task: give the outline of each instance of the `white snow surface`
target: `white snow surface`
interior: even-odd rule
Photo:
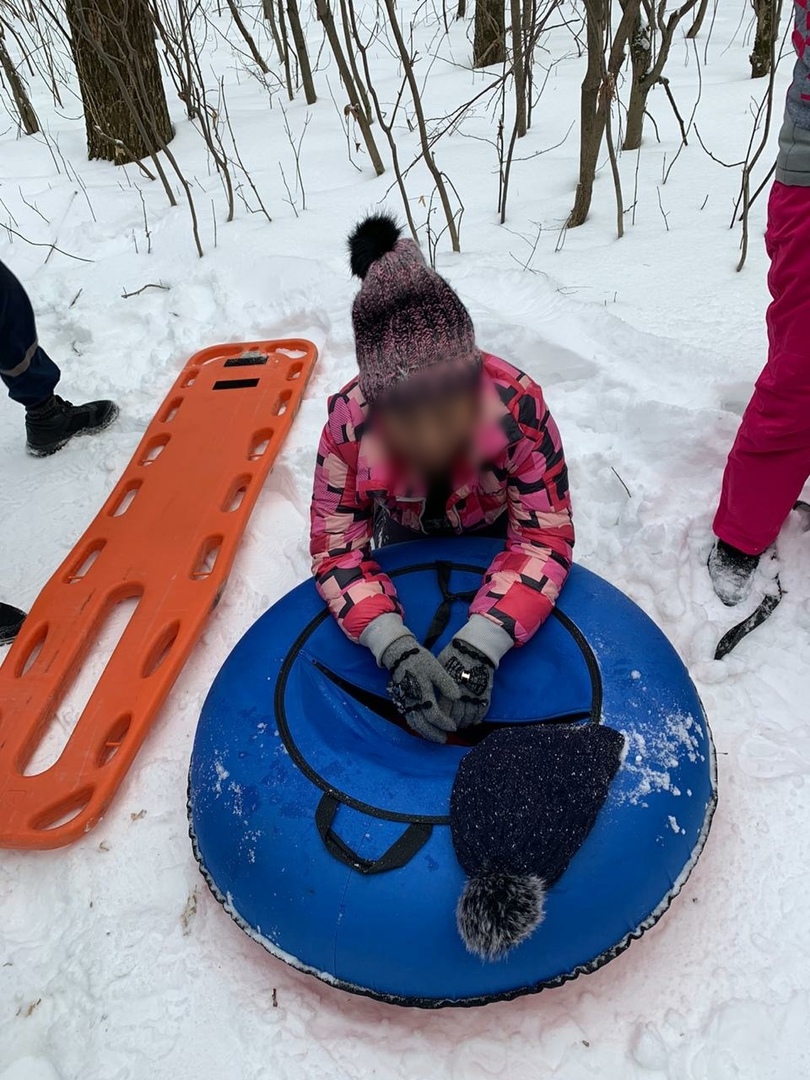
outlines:
[[[706,851],[685,890],[659,925],[607,967],[560,989],[478,1010],[424,1013],[358,999],[286,968],[243,935],[207,892],[187,836],[185,789],[190,746],[204,694],[229,651],[257,616],[308,574],[307,514],[316,440],[325,414],[325,397],[354,371],[345,234],[362,212],[384,204],[399,209],[390,171],[377,180],[362,153],[350,159],[326,80],[343,110],[339,80],[324,51],[316,78],[321,100],[284,105],[296,140],[309,120],[300,155],[307,209],[285,202],[279,160],[292,186],[295,170],[280,105],[251,77],[224,17],[205,47],[207,68],[224,76],[239,148],[273,217],[272,223],[238,203],[235,222],[225,224],[221,187],[173,91],[174,150],[194,184],[206,256],[195,257],[185,204],[173,209],[137,168],[87,162],[79,102],[72,97],[57,111],[39,79],[31,88],[49,137],[19,137],[8,120],[0,137],[0,219],[31,242],[0,229],[0,255],[28,286],[38,315],[41,341],[64,369],[63,391],[75,400],[109,395],[121,402],[122,418],[102,437],[78,441],[50,460],[26,457],[20,408],[0,400],[0,596],[26,607],[75,543],[122,471],[178,370],[192,352],[214,342],[291,335],[312,337],[322,351],[305,402],[247,529],[227,591],[106,818],[78,844],[49,853],[0,852],[0,1080],[422,1080],[802,1080],[809,1077],[810,954],[810,729],[806,712],[810,672],[810,539],[792,519],[779,542],[785,598],[773,617],[722,663],[712,659],[717,639],[740,617],[713,598],[705,567],[723,462],[765,352],[764,198],[753,206],[748,265],[736,274],[739,233],[728,229],[740,176],[704,153],[694,133],[663,184],[678,147],[677,125],[662,90],[653,93],[643,153],[621,156],[628,234],[618,242],[609,168],[601,167],[590,221],[558,243],[577,179],[578,90],[585,66],[564,27],[552,31],[548,56],[566,57],[552,69],[514,172],[506,227],[496,223],[497,183],[493,111],[479,106],[435,151],[465,203],[461,256],[440,245],[438,264],[471,308],[481,345],[519,364],[542,383],[565,440],[575,500],[578,560],[623,589],[655,619],[683,655],[703,697],[718,748],[720,803]],[[673,92],[687,120],[695,106],[700,137],[718,160],[742,160],[762,85],[749,82],[750,10],[745,0],[720,0],[709,43],[677,41],[669,67]],[[455,23],[443,38],[439,11],[420,6],[415,34],[429,117],[442,117],[484,85],[488,75],[470,71],[469,23]],[[384,102],[394,100],[399,68],[381,47],[373,57]],[[416,221],[423,224],[432,187],[418,167],[408,180]],[[78,707],[65,703],[56,726],[64,739]],[[417,143],[403,122],[398,131],[406,163]],[[321,25],[309,19],[313,51],[321,42]],[[123,299],[149,282],[167,286]],[[780,98],[790,65],[778,74]]]

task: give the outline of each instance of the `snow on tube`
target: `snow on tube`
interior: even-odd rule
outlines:
[[[716,802],[714,749],[701,702],[681,660],[653,622],[623,594],[587,569],[575,566],[554,615],[528,645],[507,655],[498,672],[491,713],[501,723],[550,722],[605,723],[625,734],[626,753],[596,824],[547,898],[545,920],[533,935],[501,961],[486,964],[465,950],[455,924],[455,907],[465,879],[454,853],[447,816],[455,772],[470,743],[441,746],[421,740],[400,726],[385,694],[386,678],[364,649],[348,642],[329,615],[310,580],[286,595],[245,634],[220,671],[204,705],[191,758],[189,793],[190,833],[203,874],[215,896],[245,932],[290,965],[344,989],[406,1006],[478,1005],[554,986],[606,964],[659,919],[686,880],[705,842]],[[465,620],[469,596],[500,544],[469,538],[398,545],[380,552],[380,562],[395,580],[412,630],[424,640],[446,621],[438,649]]]

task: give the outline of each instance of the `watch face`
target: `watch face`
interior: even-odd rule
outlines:
[[[458,684],[462,687],[463,692],[479,697],[487,692],[493,667],[480,663],[466,664],[453,655],[445,665],[447,670]]]

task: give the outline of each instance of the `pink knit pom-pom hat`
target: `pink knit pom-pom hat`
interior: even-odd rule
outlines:
[[[437,382],[451,384],[456,376],[469,378],[479,371],[481,362],[470,314],[449,284],[427,265],[415,241],[402,237],[400,228],[390,215],[381,214],[368,217],[353,230],[348,240],[351,270],[362,282],[352,310],[360,387],[369,403],[396,396],[406,383],[429,372]]]

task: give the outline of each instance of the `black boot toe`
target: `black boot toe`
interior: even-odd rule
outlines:
[[[118,416],[119,410],[115,402],[104,400],[75,405],[55,395],[40,406],[27,409],[26,418],[27,444],[29,452],[35,456],[47,456],[61,450],[74,436],[97,433],[108,427]]]
[[[0,646],[6,645],[11,643],[17,635],[26,617],[25,612],[4,603],[0,603]]]

